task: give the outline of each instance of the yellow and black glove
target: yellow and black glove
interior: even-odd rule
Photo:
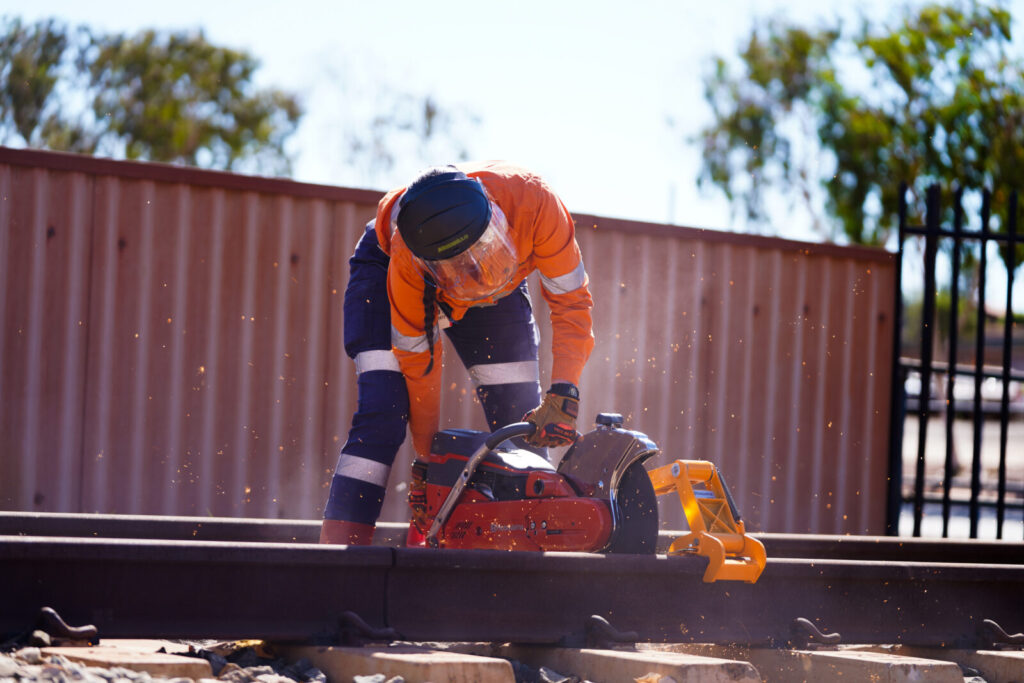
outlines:
[[[408,503],[412,512],[409,524],[416,529],[420,534],[424,535],[429,531],[430,523],[427,510],[426,477],[427,463],[420,460],[413,460],[408,499]]]
[[[568,445],[574,442],[579,435],[576,429],[576,420],[578,416],[579,389],[571,383],[557,383],[552,385],[539,406],[525,415],[523,420],[534,424],[536,428],[535,432],[524,440],[530,445],[540,447],[554,447]]]

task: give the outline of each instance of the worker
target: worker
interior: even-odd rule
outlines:
[[[427,168],[407,187],[391,191],[380,201],[373,226],[377,244],[371,244],[369,226],[353,257],[351,278],[366,277],[366,291],[350,282],[346,295],[346,351],[356,359],[359,376],[359,407],[333,479],[321,535],[322,543],[369,543],[383,500],[384,487],[407,420],[415,452],[409,495],[411,511],[410,541],[426,531],[425,463],[440,420],[442,348],[438,334],[443,329],[469,373],[491,429],[525,419],[537,427],[527,444],[540,448],[568,445],[576,438],[580,375],[593,347],[592,297],[570,214],[556,195],[539,176],[505,161]],[[539,378],[538,335],[525,278],[537,270],[543,295],[550,308],[552,335],[551,384],[542,399]],[[385,354],[382,326],[389,324],[391,355]],[[360,366],[360,355],[369,352],[374,360]],[[397,378],[404,378],[405,395],[397,387]],[[349,334],[354,322],[360,329]]]

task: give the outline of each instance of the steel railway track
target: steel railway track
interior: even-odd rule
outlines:
[[[616,641],[794,646],[830,641],[980,648],[1024,639],[1024,544],[853,537],[758,535],[768,548],[769,563],[757,584],[701,582],[705,561],[698,557],[606,556],[565,553],[542,554],[414,549],[386,546],[342,549],[315,545],[317,522],[0,513],[0,638],[28,629],[42,606],[54,607],[69,624],[95,624],[104,638],[258,638],[281,641],[409,640],[510,642],[571,645],[604,644]],[[400,527],[385,528],[382,543],[400,537]]]
[[[320,521],[169,516],[5,512],[0,510],[0,536],[51,536],[274,543],[317,543],[321,525]],[[981,564],[1024,564],[1024,542],[868,536],[760,533],[752,534],[764,544],[771,558],[846,559],[866,561],[920,562]],[[397,547],[404,543],[406,524],[381,523],[376,530],[375,545]],[[659,543],[659,552],[664,552],[680,532],[663,531]]]

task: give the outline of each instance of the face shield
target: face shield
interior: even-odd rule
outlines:
[[[444,259],[432,260],[415,257],[419,265],[432,276],[439,289],[451,298],[459,301],[472,302],[484,300],[497,293],[509,283],[515,274],[518,264],[517,255],[509,235],[507,220],[503,211],[492,201],[489,225],[472,245],[457,255]]]

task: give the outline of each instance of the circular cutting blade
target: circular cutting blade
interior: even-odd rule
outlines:
[[[659,527],[658,523],[657,500],[650,478],[641,463],[637,462],[625,469],[616,493],[616,525],[606,553],[655,554]]]

